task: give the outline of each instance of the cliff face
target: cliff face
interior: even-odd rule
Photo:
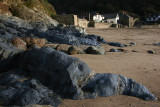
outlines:
[[[0,14],[10,15],[11,17],[11,15],[21,18],[19,19],[23,19],[26,20],[34,25],[39,26],[38,28],[41,30],[45,31],[47,28],[49,26],[54,25],[52,26],[57,26],[58,24],[59,23],[50,17],[50,16],[56,14],[56,13],[53,6],[48,3],[47,0],[0,0]]]
[[[31,19],[31,16],[35,13],[33,12],[39,13],[41,13],[45,14],[49,16],[56,14],[56,12],[53,6],[46,1],[48,0],[0,0],[2,1],[4,5],[8,5],[9,9],[13,15],[24,19],[29,19],[29,17],[24,15],[29,15]],[[34,11],[32,12],[30,11]]]

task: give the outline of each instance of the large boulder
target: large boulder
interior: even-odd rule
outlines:
[[[86,53],[89,54],[103,55],[105,54],[105,49],[103,47],[99,46],[90,46],[92,47],[88,47],[86,50]]]
[[[76,46],[71,46],[68,50],[68,54],[72,55],[77,54],[85,54],[85,52],[80,48]]]
[[[32,45],[36,46],[41,47],[45,46],[46,42],[47,42],[46,39],[33,37],[26,37],[22,39],[27,43],[27,46],[32,46]]]
[[[118,42],[111,42],[107,44],[109,44],[109,45],[117,47],[125,47],[125,45]]]
[[[6,69],[4,74],[0,74],[0,102],[4,105],[14,105],[23,106],[31,104],[40,104],[44,105],[44,104],[56,106],[61,103],[61,98],[77,99],[94,98],[98,96],[102,96],[104,97],[116,95],[128,95],[137,97],[141,98],[145,100],[155,100],[157,99],[145,86],[123,76],[114,74],[101,74],[95,73],[82,61],[77,58],[72,57],[62,52],[57,51],[51,48],[34,48],[22,53],[18,57],[14,58],[18,61],[13,62],[15,66],[9,69]],[[5,62],[0,68],[4,66],[9,65]],[[4,60],[6,61],[8,62],[8,60]]]
[[[84,83],[90,76],[92,74],[92,70],[82,61],[76,58],[71,57],[66,54],[55,50],[50,48],[46,48],[38,49],[35,48],[35,49],[30,50],[21,55],[19,59],[20,62],[19,63],[21,68],[26,70],[28,72],[34,77],[38,79],[41,83],[51,88],[58,94],[65,98],[78,99],[83,98],[82,96],[82,92],[80,88]]]
[[[72,46],[65,44],[59,44],[61,45],[57,45],[55,49],[59,51],[61,51],[67,53],[68,49]]]
[[[20,106],[24,106],[34,104],[47,105],[51,105],[56,106],[60,104],[61,102],[61,98],[54,92],[39,82],[38,80],[32,79],[29,77],[27,75],[23,70],[19,69],[15,69],[8,72],[6,72],[1,75],[0,76],[0,103],[1,105],[10,106],[16,105]]]
[[[129,79],[123,76],[114,74],[107,73],[105,74],[100,74],[98,73],[94,75],[82,89],[84,91],[86,99],[87,98],[96,98],[94,97],[99,96],[106,97],[116,95],[126,95],[133,96],[141,98],[145,100],[156,100],[157,98],[150,92],[149,91],[144,85],[138,83],[131,79]]]

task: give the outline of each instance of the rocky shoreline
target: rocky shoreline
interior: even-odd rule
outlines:
[[[59,25],[56,21],[52,20],[53,24],[49,25],[43,22],[39,23],[35,22],[35,23],[17,18],[12,16],[0,15],[0,105],[7,106],[24,106],[33,104],[57,106],[61,104],[62,100],[67,98],[76,100],[81,99],[92,99],[98,96],[105,97],[116,95],[127,95],[136,97],[140,98],[144,100],[158,100],[143,84],[138,83],[133,80],[123,76],[114,74],[107,73],[101,74],[93,72],[84,62],[77,58],[72,57],[58,50],[62,50],[58,46],[54,47],[57,49],[56,51],[51,45],[46,47],[45,44],[51,44],[56,43],[60,44],[77,45],[93,45],[84,50],[77,49],[73,46],[67,49],[71,54],[78,53],[101,54],[105,54],[104,49],[99,44],[108,44],[114,46],[121,47],[125,47],[127,46],[116,42],[109,43],[99,36],[95,35],[87,35],[84,29],[79,27],[71,26],[64,27]]]
[[[92,99],[98,96],[106,97],[116,95],[126,95],[133,96],[141,98],[145,100],[156,100],[157,98],[151,93],[149,91],[145,86],[123,76],[114,74],[101,74],[95,73],[82,61],[76,58],[69,56],[66,54],[55,50],[51,48],[33,48],[33,49],[14,55],[8,59],[3,61],[0,66],[1,71],[0,80],[0,99],[1,105],[5,105],[8,106],[12,105],[23,106],[34,104],[47,105],[58,106],[64,98],[77,100],[80,99]]]

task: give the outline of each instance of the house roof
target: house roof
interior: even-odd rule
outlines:
[[[109,19],[116,18],[118,14],[119,13],[113,13],[111,14],[104,14],[102,15],[106,18],[104,19]]]
[[[119,13],[119,16],[122,17],[135,18],[129,15],[124,13],[123,15],[123,13]]]

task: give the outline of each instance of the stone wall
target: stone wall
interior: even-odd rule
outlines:
[[[69,15],[54,15],[51,17],[60,23],[60,24],[73,25],[77,26],[78,24],[78,17],[75,15],[71,15],[73,14]]]
[[[94,28],[108,28],[112,26],[112,23],[95,23],[94,26]]]
[[[134,27],[136,22],[140,20],[137,18],[129,18],[129,27]]]
[[[88,23],[90,22],[85,19],[80,19],[76,16],[78,15],[69,14],[71,15],[56,15],[52,16],[52,18],[59,22],[61,24],[69,25],[73,25],[83,27],[85,28],[88,27]]]
[[[78,15],[74,15],[70,14],[72,15],[56,15],[52,16],[52,18],[59,22],[61,24],[69,25],[73,25],[82,27],[87,28],[87,27],[102,28],[108,28],[112,26],[112,23],[106,23],[94,22],[90,22],[85,19],[80,19],[76,16]]]
[[[85,19],[78,19],[78,25],[81,27],[87,28],[88,26],[89,21],[88,21]]]

